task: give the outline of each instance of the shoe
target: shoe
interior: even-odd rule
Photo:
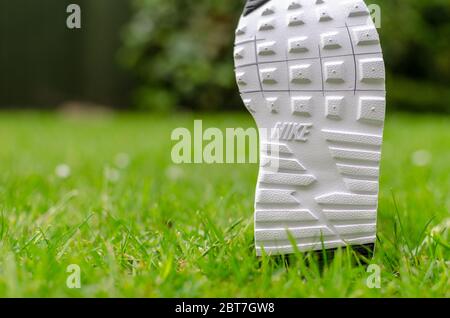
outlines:
[[[386,104],[385,97],[385,69],[379,37],[368,8],[362,0],[248,0],[237,28],[234,52],[236,79],[245,106],[254,117],[260,133],[260,169],[255,198],[255,241],[257,254],[286,254],[301,251],[332,249],[349,245],[374,245],[376,238],[376,229],[381,151]]]

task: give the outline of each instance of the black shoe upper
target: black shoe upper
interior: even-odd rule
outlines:
[[[244,16],[246,16],[266,3],[270,1],[271,0],[247,0],[247,2],[244,11]]]

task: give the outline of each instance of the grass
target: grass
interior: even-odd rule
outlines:
[[[0,296],[7,297],[159,297],[417,297],[450,297],[449,291],[450,131],[450,117],[390,114],[387,124],[383,159],[379,223],[379,240],[376,256],[369,262],[381,267],[381,289],[368,289],[366,267],[353,263],[348,250],[339,251],[322,269],[311,256],[294,255],[287,260],[267,257],[255,258],[253,247],[252,205],[257,171],[257,165],[172,165],[170,158],[172,129],[179,126],[192,127],[194,118],[204,118],[204,126],[233,127],[250,127],[254,124],[246,114],[234,114],[201,116],[185,115],[154,117],[150,115],[112,115],[87,118],[53,114],[17,113],[0,113]],[[66,285],[69,264],[77,264],[81,270],[81,289],[69,289]]]

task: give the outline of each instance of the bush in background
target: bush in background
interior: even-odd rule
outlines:
[[[137,78],[139,86],[134,95],[137,106],[154,110],[170,110],[177,107],[198,110],[215,110],[242,109],[234,80],[232,55],[234,36],[234,30],[242,10],[243,1],[230,0],[133,0],[134,14],[123,35],[123,45],[120,56],[124,65],[132,71]],[[382,25],[381,34],[387,67],[390,107],[410,111],[431,111],[450,112],[450,0],[377,0],[371,2],[379,4],[382,8]]]
[[[122,60],[134,73],[141,84],[135,94],[136,102],[142,107],[160,110],[172,108],[176,105],[181,107],[205,110],[223,108],[232,105],[240,105],[236,95],[232,61],[232,49],[234,38],[234,30],[242,5],[241,1],[205,0],[137,0],[133,2],[135,13],[130,24],[126,29],[124,39],[124,47],[121,53]]]

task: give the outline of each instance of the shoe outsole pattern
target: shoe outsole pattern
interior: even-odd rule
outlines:
[[[380,164],[386,103],[385,98],[385,68],[378,34],[365,3],[359,0],[273,0],[269,1],[251,1],[251,11],[245,10],[237,28],[234,54],[237,83],[245,105],[254,118],[260,131],[260,169],[255,199],[255,240],[257,254],[288,254],[296,250],[305,251],[329,249],[350,245],[370,245],[376,242],[376,233]]]

